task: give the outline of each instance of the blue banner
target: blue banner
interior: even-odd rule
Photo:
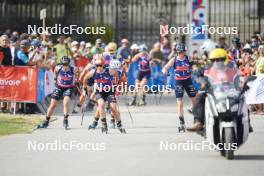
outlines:
[[[46,73],[45,69],[40,69],[39,71],[38,86],[38,101],[39,103],[43,103],[45,99],[45,71]]]

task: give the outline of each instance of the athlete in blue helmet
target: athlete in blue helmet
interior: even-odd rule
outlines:
[[[190,98],[191,98],[192,106],[192,108],[194,103],[196,92],[192,83],[191,76],[191,65],[188,56],[184,53],[186,52],[186,48],[184,44],[180,42],[180,44],[176,46],[177,56],[169,61],[165,66],[162,71],[163,71],[163,73],[167,75],[170,67],[174,67],[176,86],[175,89],[175,93],[177,100],[178,111],[178,115],[180,120],[180,124],[184,127],[185,121],[184,123],[184,118],[183,101],[182,99],[184,94],[184,90],[185,90]]]
[[[67,56],[63,56],[61,59],[61,65],[56,66],[56,67],[54,71],[55,75],[56,86],[54,91],[52,94],[52,98],[51,103],[47,111],[46,120],[37,127],[42,128],[46,128],[48,127],[50,118],[58,104],[60,99],[63,98],[64,116],[63,125],[67,130],[68,126],[68,119],[70,108],[70,104],[71,96],[73,92],[73,88],[75,84],[75,76],[76,70],[71,66],[70,65],[70,58]]]

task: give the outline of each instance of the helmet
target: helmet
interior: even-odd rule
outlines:
[[[180,43],[180,44],[176,46],[176,51],[179,52],[185,52],[186,51],[186,47],[184,43]]]
[[[121,62],[117,59],[113,59],[112,61],[111,59],[110,65],[109,65],[111,69],[119,69],[121,66]]]
[[[121,40],[121,43],[127,43],[128,44],[129,43],[128,39],[125,38]]]
[[[67,56],[63,56],[61,59],[61,64],[69,64],[70,62],[70,58]]]
[[[211,52],[209,51],[215,50],[213,49],[217,48],[217,43],[213,41],[208,39],[207,41],[206,39],[205,43],[204,41],[199,50],[200,51],[200,55],[203,55],[207,53],[207,54]]]
[[[107,46],[108,51],[111,53],[115,52],[117,50],[117,46],[116,43],[112,42],[110,42]]]
[[[105,61],[104,63],[104,58],[102,54],[95,54],[93,57],[94,61],[95,60],[94,64],[95,62],[95,65],[104,65]]]
[[[147,47],[145,44],[143,44],[139,46],[139,52],[147,51],[148,48]]]
[[[217,48],[210,52],[209,57],[210,60],[222,60],[227,61],[228,59],[228,55],[227,51],[221,48]]]

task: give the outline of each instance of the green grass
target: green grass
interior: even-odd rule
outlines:
[[[40,116],[36,115],[19,115],[1,114],[0,112],[0,136],[13,134],[22,133],[29,133],[33,131],[40,122],[41,120]]]

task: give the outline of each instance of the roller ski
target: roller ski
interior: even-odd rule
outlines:
[[[132,101],[127,104],[129,106],[136,106],[137,104],[135,96]]]
[[[185,117],[181,116],[179,118],[180,122],[180,126],[178,127],[178,131],[181,132],[181,131],[184,132],[186,131],[185,123],[184,118]]]
[[[88,130],[91,130],[96,128],[98,124],[98,121],[94,120],[93,123],[88,126]]]
[[[64,118],[63,122],[63,126],[65,129],[66,130],[70,129],[69,128],[68,118]]]
[[[50,121],[46,120],[45,121],[38,125],[37,128],[47,128],[49,126],[49,122]]]
[[[117,128],[122,134],[126,134],[126,131],[124,127],[123,128],[120,120],[118,123],[117,121]]]
[[[141,98],[143,99],[136,105],[139,106],[145,106],[146,104],[145,98]]]
[[[108,132],[108,130],[107,123],[103,123],[101,129],[102,133],[103,133],[107,134]]]

